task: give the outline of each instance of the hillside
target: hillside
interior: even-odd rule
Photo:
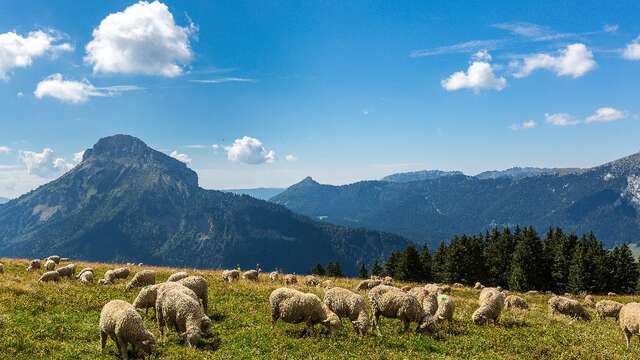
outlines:
[[[268,200],[273,197],[279,194],[285,190],[285,188],[254,188],[250,189],[226,189],[221,191],[232,193],[240,195],[248,195],[261,200]]]
[[[0,207],[0,255],[16,257],[40,257],[48,253],[64,253],[73,258],[100,261],[113,261],[211,268],[240,266],[253,268],[258,262],[265,270],[278,267],[297,272],[307,271],[309,264],[339,261],[347,273],[355,273],[357,263],[385,256],[392,250],[406,246],[407,241],[399,236],[361,229],[351,229],[318,223],[278,205],[250,197],[199,188],[197,175],[183,163],[148,147],[140,140],[124,134],[102,139],[84,154],[82,162],[60,178]]]
[[[422,170],[424,171],[419,171],[399,173],[388,175],[381,179],[382,181],[399,182],[407,182],[427,180],[437,179],[437,178],[456,175],[465,175],[459,171],[452,171],[430,170]]]
[[[461,175],[439,177],[434,179],[402,183],[383,181],[365,181],[343,186],[322,185],[309,178],[302,180],[271,200],[276,203],[286,206],[295,212],[336,224],[366,227],[400,234],[418,242],[427,241],[432,247],[456,234],[482,232],[496,225],[531,224],[540,231],[544,231],[550,226],[557,226],[580,233],[592,231],[609,246],[625,242],[634,243],[640,240],[640,218],[638,214],[640,207],[640,153],[590,169],[562,175],[549,175],[533,176],[516,179],[504,176],[484,179]]]

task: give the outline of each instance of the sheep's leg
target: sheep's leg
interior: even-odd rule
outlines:
[[[377,334],[378,336],[382,336],[381,332],[379,328],[379,322],[380,314],[378,313],[374,313],[373,322],[376,329]]]
[[[120,350],[121,356],[123,360],[128,360],[127,342],[125,340],[118,336],[117,338],[117,342]]]
[[[203,297],[202,301],[204,312],[206,315],[208,312],[208,294]]]
[[[101,351],[104,351],[105,347],[106,347],[107,337],[108,336],[106,332],[101,331]]]
[[[276,322],[279,318],[280,317],[279,310],[280,309],[274,308],[271,312],[271,326],[272,330],[274,329]]]
[[[630,344],[632,333],[626,329],[624,329],[623,331],[625,338],[626,342],[626,346],[628,350],[630,346]]]
[[[161,309],[160,310],[157,306],[156,308],[156,316],[157,324],[159,328],[160,332],[162,338],[164,338],[164,332],[165,322]]]

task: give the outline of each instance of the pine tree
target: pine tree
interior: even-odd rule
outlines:
[[[431,271],[434,281],[439,282],[445,282],[447,278],[446,269],[447,250],[448,248],[445,242],[442,240],[434,255],[432,259],[432,264]]]
[[[334,276],[333,273],[334,275],[336,271],[334,270],[336,269],[335,264],[331,261],[329,261],[326,266],[326,275],[332,277],[330,276]]]
[[[522,234],[521,240],[516,244],[512,259],[511,270],[511,275],[509,283],[509,288],[517,291],[525,291],[535,289],[543,289],[545,286],[544,282],[545,276],[544,274],[545,268],[543,247],[541,241],[534,229],[531,227],[527,227]]]
[[[623,245],[616,247],[609,255],[608,269],[610,270],[610,279],[609,283],[612,287],[606,290],[621,293],[630,293],[634,292],[638,284],[638,274],[639,276],[638,266],[628,245],[624,244]]]
[[[361,265],[359,272],[358,277],[362,279],[365,279],[369,277],[367,267],[366,269],[366,264],[363,262]]]
[[[422,249],[420,256],[420,260],[422,267],[422,281],[427,282],[431,282],[433,279],[431,270],[432,266],[432,262],[430,253],[427,244],[425,244]]]
[[[379,260],[375,260],[374,264],[372,266],[371,271],[371,275],[374,276],[380,276],[383,274],[383,270],[378,261]]]
[[[339,262],[336,262],[334,267],[334,271],[332,275],[330,276],[337,277],[343,277],[344,275],[341,269],[341,266]]]
[[[400,258],[399,263],[397,267],[397,279],[405,281],[419,281],[422,279],[422,275],[423,271],[419,253],[415,245],[411,244],[406,248],[404,252]]]
[[[511,265],[511,260],[513,253],[513,247],[511,235],[509,228],[505,228],[502,233],[495,227],[487,236],[486,244],[484,252],[486,273],[486,280],[481,283],[493,286],[497,286],[508,287],[509,275]]]
[[[384,275],[386,276],[397,277],[398,269],[400,261],[401,255],[399,252],[392,252],[388,259],[386,261],[384,265]]]
[[[310,274],[321,276],[323,276],[327,273],[326,272],[324,268],[321,264],[317,264],[310,270]]]

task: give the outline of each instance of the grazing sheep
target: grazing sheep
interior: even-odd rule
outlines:
[[[242,278],[247,280],[254,281],[258,281],[258,277],[259,273],[257,270],[249,270],[242,273]]]
[[[41,268],[41,260],[39,259],[34,259],[32,260],[31,260],[30,264],[27,268],[27,271],[30,272]]]
[[[105,273],[104,277],[107,281],[111,283],[115,283],[117,279],[127,279],[130,274],[130,272],[128,268],[116,268],[118,269],[109,270]]]
[[[224,270],[222,274],[223,281],[231,283],[231,282],[239,280],[240,276],[240,272],[238,270],[232,269],[234,270]]]
[[[61,277],[65,277],[70,278],[75,274],[76,266],[75,264],[68,264],[68,265],[58,268],[57,271],[60,275]]]
[[[86,271],[82,273],[81,272],[79,279],[80,282],[85,284],[92,283],[94,279],[94,273],[92,272]]]
[[[494,288],[484,288],[481,292],[479,298],[479,307],[472,315],[472,321],[477,325],[482,325],[490,321],[492,321],[497,324],[505,301],[505,296],[502,292],[498,291]]]
[[[619,313],[624,304],[615,301],[609,300],[602,300],[596,303],[595,307],[600,319],[604,320],[607,317],[613,317],[617,321],[619,317]]]
[[[431,293],[438,294],[446,293],[450,293],[451,289],[448,285],[428,284],[424,286],[426,290]]]
[[[317,276],[313,275],[308,275],[304,277],[304,283],[305,285],[310,287],[319,285],[321,281]]]
[[[60,263],[61,259],[60,256],[54,255],[52,256],[50,256],[46,259],[47,261],[50,260],[54,262],[55,262],[56,265]]]
[[[618,295],[614,292],[608,292],[607,296],[616,296]]]
[[[286,285],[290,285],[297,284],[298,281],[296,275],[292,274],[287,274],[285,277],[285,283]]]
[[[421,305],[425,314],[432,315],[436,313],[438,307],[437,300],[437,291],[433,292],[428,289],[435,290],[434,288],[429,288],[426,286],[422,287],[416,287],[411,289],[408,293],[416,298]]]
[[[483,289],[484,287],[480,282],[476,282],[474,286],[474,289],[479,290]]]
[[[269,274],[269,279],[273,282],[277,282],[279,279],[279,273],[276,271],[274,271]]]
[[[640,303],[632,302],[623,306],[619,313],[619,324],[625,336],[627,349],[629,349],[631,339],[633,335],[640,335]]]
[[[56,266],[56,264],[53,260],[49,259],[45,261],[44,267],[46,271],[51,271],[55,270]]]
[[[369,319],[366,304],[364,298],[359,294],[355,293],[350,290],[338,287],[333,287],[325,292],[324,300],[324,304],[340,318],[348,318],[351,322],[354,329],[359,335],[364,335],[367,333],[369,325]]]
[[[590,321],[590,317],[583,305],[576,300],[567,298],[559,296],[553,296],[548,300],[549,310],[552,315],[558,313],[570,316],[575,318],[579,318],[585,321]]]
[[[166,282],[148,286],[142,288],[132,304],[137,309],[144,309],[147,314],[149,308],[155,308],[156,302],[159,294],[168,290],[179,289],[180,291],[198,301],[200,300],[194,291],[177,282]]]
[[[451,297],[447,295],[443,294],[439,294],[437,297],[437,310],[434,316],[437,322],[441,322],[445,321],[452,322],[455,309],[455,303]]]
[[[385,276],[382,280],[382,284],[392,286],[394,285],[394,280],[393,278],[389,276]]]
[[[164,336],[164,328],[175,328],[179,335],[186,338],[187,344],[191,347],[196,347],[200,342],[203,337],[209,337],[211,334],[211,321],[204,313],[199,301],[184,293],[184,290],[178,289],[170,289],[170,290],[159,292],[156,303],[156,316],[157,322],[161,335]]]
[[[99,285],[111,285],[114,283],[112,282],[107,279],[103,278],[104,279],[99,279],[98,282]]]
[[[83,273],[88,272],[95,273],[94,269],[92,268],[84,268],[78,273],[79,274],[75,277],[79,279],[83,274]]]
[[[382,282],[382,281],[378,279],[369,279],[367,280],[363,280],[357,285],[356,290],[369,290],[383,283]]]
[[[126,286],[126,290],[129,290],[133,288],[137,288],[155,284],[156,280],[156,272],[152,270],[143,270],[136,273]]]
[[[591,308],[594,308],[596,304],[596,303],[592,295],[586,295],[584,299],[585,305]]]
[[[528,304],[525,299],[519,296],[515,295],[508,295],[504,301],[504,308],[509,309],[513,308],[514,309],[526,310],[529,308]]]
[[[192,290],[198,297],[202,301],[202,305],[205,312],[208,312],[208,283],[206,279],[200,276],[189,276],[178,281],[178,283]]]
[[[190,275],[186,272],[176,272],[169,276],[169,277],[167,280],[167,282],[175,282],[184,278],[188,277]]]
[[[343,327],[339,317],[324,304],[317,295],[309,293],[304,293],[294,289],[285,287],[273,290],[270,295],[269,300],[271,311],[272,328],[274,327],[277,320],[281,318],[284,322],[295,324],[306,322],[305,333],[313,331],[313,325],[317,324],[321,324],[327,328],[330,333]]]
[[[453,286],[451,287],[458,288],[464,288],[464,285],[460,283],[455,283],[451,285]]]
[[[403,331],[407,331],[412,321],[418,324],[416,331],[432,331],[435,324],[435,319],[430,315],[425,313],[422,306],[415,296],[404,292],[397,288],[385,285],[380,285],[372,288],[368,295],[372,307],[373,315],[373,324],[376,329],[378,336],[382,336],[379,327],[379,320],[380,316],[391,318],[399,319],[404,323]]]
[[[101,348],[104,352],[108,336],[118,343],[118,348],[123,359],[128,360],[128,344],[132,344],[134,355],[141,357],[149,355],[154,351],[156,343],[155,338],[152,333],[145,328],[142,318],[136,311],[131,304],[121,300],[112,300],[102,307],[99,323],[101,336]]]
[[[53,281],[56,282],[60,280],[60,274],[56,271],[48,271],[44,273],[41,276],[38,281],[41,282],[49,282]]]

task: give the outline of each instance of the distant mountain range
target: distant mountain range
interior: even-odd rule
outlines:
[[[382,181],[397,182],[410,182],[415,181],[430,180],[448,176],[460,175],[464,175],[461,171],[452,171],[430,170],[421,170],[423,171],[418,171],[398,173],[387,176],[381,179]]]
[[[236,194],[241,195],[247,195],[259,199],[264,200],[268,200],[286,190],[285,188],[254,188],[250,189],[234,189],[220,190],[222,191]]]
[[[483,172],[473,176],[479,179],[494,179],[503,178],[520,179],[533,176],[554,175],[563,175],[579,173],[585,170],[577,168],[546,168],[524,167],[515,167],[504,170],[496,170]],[[423,170],[421,171],[406,172],[389,175],[381,179],[382,181],[399,182],[408,182],[437,179],[448,176],[453,176],[466,175],[460,171]]]
[[[197,175],[183,163],[148,147],[139,139],[124,134],[101,139],[84,154],[82,162],[63,176],[0,207],[0,256],[15,257],[40,257],[55,254],[73,258],[100,261],[135,262],[190,267],[233,267],[254,268],[258,262],[265,270],[278,267],[288,271],[305,272],[314,264],[339,261],[347,273],[354,274],[359,263],[388,256],[391,251],[406,247],[408,241],[402,237],[383,232],[349,228],[322,223],[294,213],[282,206],[247,196],[199,188]]]
[[[474,176],[451,173],[433,177],[431,172],[429,178],[420,180],[420,171],[413,181],[405,182],[412,177],[408,175],[389,177],[395,181],[364,181],[342,186],[321,185],[309,177],[273,198],[273,202],[283,205],[296,212],[334,224],[365,227],[399,234],[418,242],[427,242],[432,246],[457,234],[481,232],[498,225],[532,224],[541,232],[550,226],[559,226],[582,233],[592,231],[609,246],[620,243],[640,243],[640,153],[622,159],[589,169],[548,169],[516,168],[498,172],[489,172]]]

